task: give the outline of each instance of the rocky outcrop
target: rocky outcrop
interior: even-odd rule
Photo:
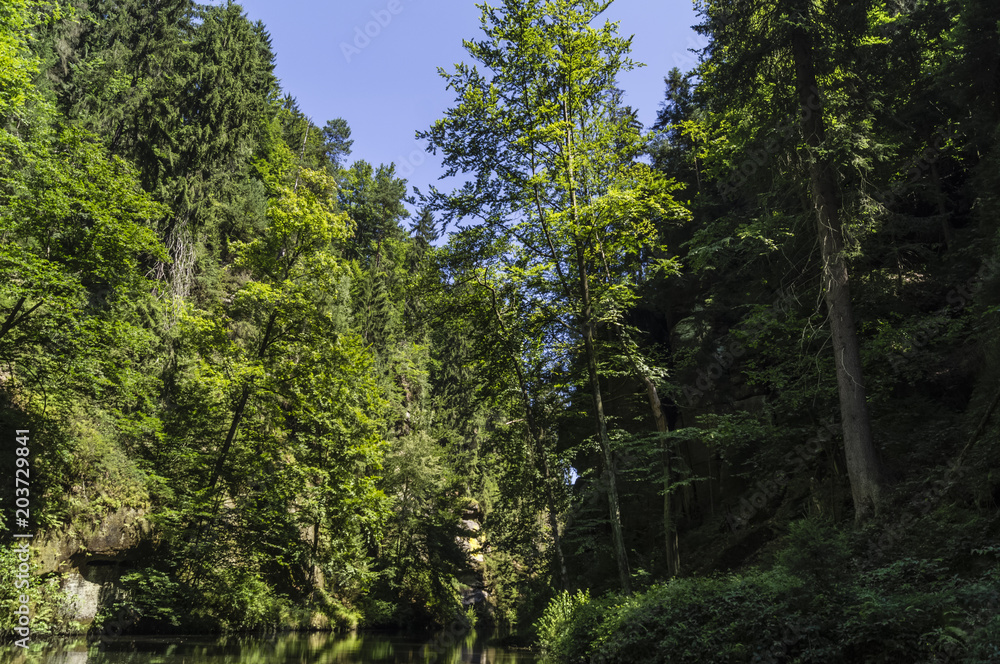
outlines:
[[[84,577],[78,568],[72,568],[67,572],[62,585],[62,589],[67,595],[69,599],[67,610],[67,617],[84,625],[88,625],[94,620],[101,606],[101,600],[106,592],[106,584],[114,582],[109,579],[89,580]]]
[[[462,591],[462,604],[465,606],[476,605],[480,605],[484,607],[488,606],[489,598],[490,597],[487,591],[482,588],[469,588]]]
[[[483,553],[483,543],[481,522],[482,514],[478,505],[474,501],[470,500],[462,515],[460,523],[463,534],[457,538],[457,543],[460,549],[467,554],[468,571],[459,577],[459,581],[464,585],[461,591],[461,601],[464,606],[473,606],[478,613],[485,616],[492,614],[493,608],[490,602],[490,596],[486,589],[485,577],[485,561]]]
[[[125,561],[151,533],[151,527],[143,511],[123,507],[109,514],[96,524],[73,525],[61,530],[49,533],[36,540],[36,557],[40,573],[63,572],[69,567],[77,566],[92,559],[104,561]]]
[[[63,575],[62,588],[68,597],[67,617],[86,627],[93,621],[103,603],[115,594],[115,585],[120,577],[135,561],[143,545],[151,536],[151,526],[142,510],[123,508],[110,513],[97,524],[75,524],[64,529],[43,535],[36,540],[34,556],[39,566],[39,574],[58,573]]]

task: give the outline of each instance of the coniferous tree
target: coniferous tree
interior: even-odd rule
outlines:
[[[833,91],[820,78],[833,75],[835,66],[832,57],[860,39],[867,30],[867,3],[823,11],[811,3],[788,0],[763,7],[740,4],[730,8],[709,1],[701,6],[706,20],[698,29],[713,37],[705,80],[721,103],[733,108],[758,103],[757,86],[768,85],[782,109],[798,108],[801,113],[801,143],[807,171],[801,175],[808,184],[809,205],[820,250],[821,289],[827,305],[846,454],[857,519],[862,520],[880,507],[883,478],[873,438],[848,272],[845,233],[848,211],[841,192],[844,186],[838,175],[833,151],[829,127],[834,112],[828,100]],[[850,86],[850,72],[843,72],[844,86]],[[762,66],[773,59],[774,67]]]

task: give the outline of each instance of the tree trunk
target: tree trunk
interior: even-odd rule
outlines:
[[[496,291],[487,284],[484,276],[482,285],[490,291],[493,313],[508,345],[508,352],[518,380],[518,384],[530,437],[542,464],[548,510],[548,518],[553,538],[553,543],[559,568],[561,585],[564,590],[569,590],[568,574],[559,530],[557,506],[553,491],[551,473],[541,433],[534,417],[525,376],[520,359],[510,346],[508,332],[498,307]]]
[[[244,385],[241,395],[236,405],[233,415],[228,433],[215,464],[211,478],[208,485],[208,493],[211,494],[215,487],[221,475],[226,460],[239,428],[251,391],[249,385]]]
[[[874,447],[863,379],[859,342],[856,332],[846,263],[843,256],[843,232],[835,175],[820,150],[824,141],[825,130],[809,34],[800,26],[792,34],[792,49],[796,73],[796,87],[803,115],[802,125],[810,155],[809,170],[822,262],[822,280],[829,317],[834,353],[847,466],[852,492],[856,520],[863,521],[874,511],[879,511],[882,480],[880,466]]]
[[[946,199],[942,187],[935,160],[930,166],[931,179],[935,189],[935,194],[938,211],[941,221],[942,235],[946,249],[953,247],[954,239],[948,216],[947,210]]]
[[[557,508],[552,486],[552,481],[547,457],[540,438],[536,438],[537,442],[538,453],[542,458],[544,477],[546,488],[546,496],[548,504],[548,517],[553,539],[553,543],[559,567],[561,585],[563,590],[569,590],[569,580],[559,530]]]
[[[630,577],[626,550],[624,545],[618,493],[612,453],[608,435],[597,366],[596,352],[593,335],[593,321],[589,290],[589,285],[582,244],[577,246],[578,268],[580,272],[581,291],[583,308],[580,316],[589,378],[594,406],[596,423],[608,481],[608,493],[609,509],[618,570],[622,589],[627,594],[631,594]]]
[[[678,536],[672,518],[673,509],[671,492],[672,474],[671,453],[665,437],[661,436],[664,440],[662,452],[664,473],[663,478],[664,501],[663,510],[663,523],[665,534],[665,549],[667,573],[668,577],[673,577],[679,574],[680,566]],[[667,421],[662,411],[662,406],[654,382],[639,369],[635,364],[635,369],[646,388],[650,407],[658,430],[662,435],[668,431]]]
[[[2,339],[9,331],[22,322],[45,302],[41,300],[26,311],[17,316],[26,300],[26,296],[21,296],[16,303],[0,329],[0,339]]]
[[[578,319],[584,341],[588,372],[593,398],[596,423],[607,475],[609,509],[618,570],[622,589],[626,594],[631,594],[630,575],[626,550],[624,544],[615,471],[603,407],[593,330],[593,313],[589,285],[589,275],[585,253],[585,238],[579,235],[575,239],[576,258],[580,293],[580,307]],[[574,228],[579,232],[580,226],[579,211],[576,194],[573,133],[574,121],[565,98],[562,103],[563,118],[568,127],[563,146],[568,178],[568,191],[570,199],[570,211]],[[572,79],[566,86],[567,98],[573,98]]]
[[[541,462],[545,487],[549,525],[552,532],[553,543],[559,568],[561,585],[564,590],[569,590],[568,575],[559,530],[557,506],[552,486],[552,479],[548,459],[540,431],[535,420],[529,397],[526,380],[520,363],[520,359],[515,356],[511,359],[515,367],[530,437]],[[499,317],[494,298],[494,310],[502,327],[503,323]]]

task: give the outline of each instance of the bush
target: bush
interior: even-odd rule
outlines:
[[[536,627],[546,662],[632,664],[715,662],[795,662],[800,664],[840,661],[900,662],[933,661],[997,662],[1000,598],[996,567],[976,579],[961,579],[938,560],[903,559],[862,574],[849,564],[849,551],[844,535],[827,526],[806,522],[793,525],[788,541],[789,548],[777,554],[778,564],[771,570],[750,569],[739,574],[677,579],[629,597],[607,596],[593,600],[585,593],[554,597]]]
[[[543,655],[553,661],[566,661],[570,659],[572,641],[567,638],[572,628],[576,623],[577,614],[580,608],[590,603],[589,591],[582,591],[572,595],[566,590],[552,599],[535,625]]]
[[[285,606],[284,600],[263,580],[251,571],[243,569],[228,568],[219,572],[210,586],[207,594],[210,608],[210,614],[218,618],[223,631],[244,631],[273,629],[280,624]]]
[[[168,574],[154,569],[142,569],[122,576],[119,581],[123,591],[121,599],[113,604],[112,613],[117,614],[123,612],[128,615],[138,616],[138,620],[145,620],[176,627],[180,625],[179,586]]]
[[[13,630],[16,624],[17,617],[14,613],[20,605],[20,595],[28,595],[31,614],[31,636],[43,636],[52,634],[76,632],[80,629],[79,624],[68,617],[69,600],[60,587],[60,576],[53,574],[43,577],[36,576],[38,567],[33,558],[30,563],[30,587],[20,589],[15,587],[18,566],[20,565],[14,545],[0,546],[0,630],[0,640],[13,640],[16,636]]]

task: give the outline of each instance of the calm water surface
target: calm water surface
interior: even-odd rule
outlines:
[[[54,641],[44,644],[36,642],[26,655],[22,649],[0,646],[0,662],[59,664],[372,664],[534,664],[537,660],[531,653],[488,646],[485,639],[472,632],[450,647],[438,646],[439,654],[430,649],[443,642],[433,635],[427,637],[374,634],[340,635],[324,634],[288,634],[271,637],[231,637],[219,638],[192,636],[123,638],[106,645],[103,650],[84,641]]]

